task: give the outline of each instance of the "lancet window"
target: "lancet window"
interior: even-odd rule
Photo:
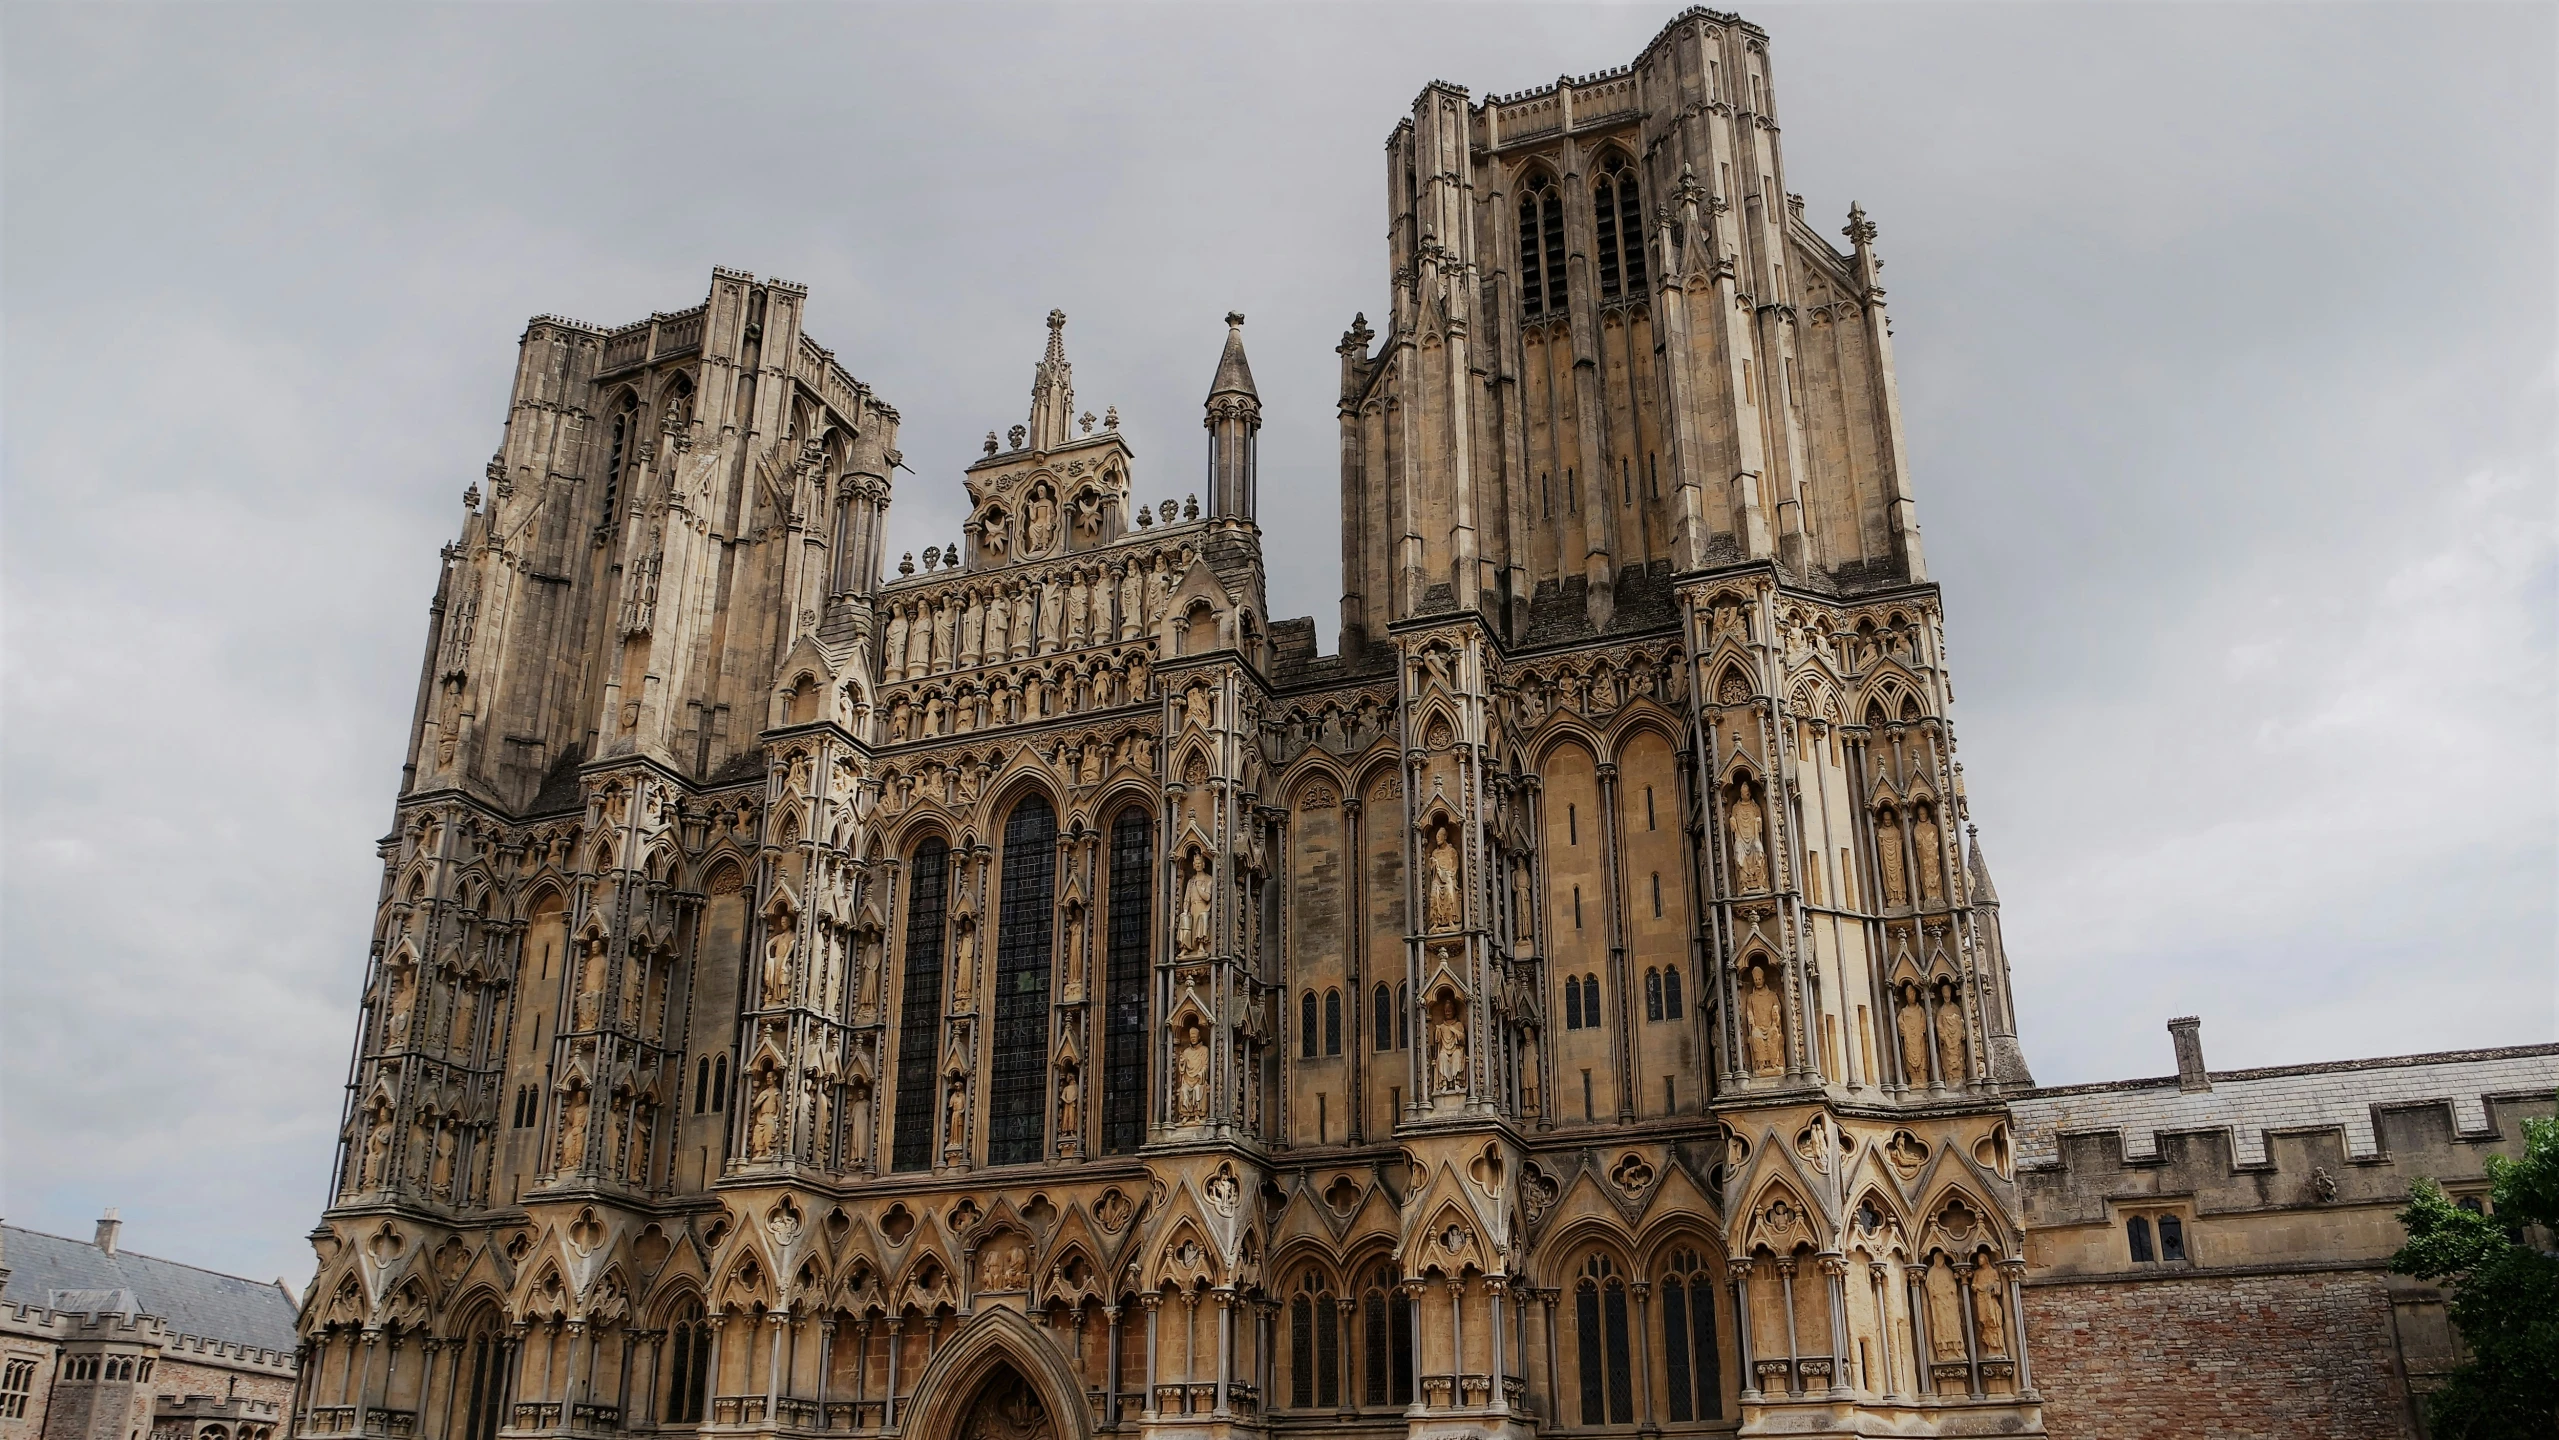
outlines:
[[[1300,1276],[1290,1308],[1290,1406],[1336,1408],[1341,1402],[1341,1376],[1340,1313],[1334,1297],[1318,1275],[1311,1270]]]
[[[638,443],[638,400],[632,392],[624,390],[610,423],[607,463],[603,481],[600,523],[609,527],[615,521],[624,474]]]
[[[1361,1298],[1361,1319],[1363,1334],[1363,1403],[1370,1406],[1409,1405],[1413,1394],[1411,1306],[1397,1292],[1396,1276],[1390,1267],[1381,1263],[1370,1273]]]
[[[468,1380],[463,1432],[459,1440],[494,1440],[506,1418],[505,1370],[507,1362],[494,1320],[484,1314],[472,1327],[464,1348],[462,1364]]]
[[[712,1345],[712,1329],[698,1301],[688,1301],[670,1331],[666,1362],[670,1378],[666,1401],[666,1419],[671,1424],[697,1424],[704,1418]]]
[[[1045,800],[1034,796],[1019,803],[1005,826],[1001,867],[1001,918],[997,939],[988,1163],[1023,1164],[1041,1160],[1045,1127],[1057,833],[1054,812]]]
[[[906,952],[899,1038],[892,1167],[896,1172],[929,1168],[934,1145],[936,1064],[942,1004],[942,981],[949,878],[948,845],[937,836],[920,845],[910,863]]]
[[[1568,309],[1565,270],[1564,225],[1560,194],[1551,177],[1540,171],[1525,179],[1519,204],[1520,290],[1524,317],[1533,319],[1550,314],[1562,314]]]
[[[1586,1427],[1632,1424],[1632,1369],[1628,1330],[1628,1301],[1625,1283],[1609,1256],[1593,1254],[1583,1264],[1575,1295],[1581,1423]]]
[[[1624,155],[1613,153],[1603,165],[1593,191],[1595,231],[1599,257],[1599,286],[1602,302],[1643,298],[1646,280],[1643,222],[1638,178]]]
[[[1673,1422],[1720,1418],[1722,1387],[1716,1333],[1714,1277],[1697,1251],[1683,1247],[1670,1253],[1659,1287],[1663,1346],[1667,1372],[1668,1416]]]
[[[1112,1154],[1133,1151],[1143,1143],[1146,1081],[1148,947],[1152,890],[1152,818],[1142,810],[1131,808],[1120,815],[1112,830],[1105,1055],[1104,1148]]]

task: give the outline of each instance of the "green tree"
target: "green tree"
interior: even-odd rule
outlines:
[[[2437,1282],[2448,1290],[2447,1312],[2471,1355],[2427,1401],[2427,1418],[2435,1440],[2551,1440],[2559,1435],[2559,1255],[2542,1248],[2559,1232],[2559,1119],[2526,1118],[2522,1158],[2491,1156],[2486,1163],[2492,1187],[2486,1215],[2453,1204],[2432,1180],[2419,1180],[2399,1219],[2410,1238],[2389,1262],[2392,1271]]]

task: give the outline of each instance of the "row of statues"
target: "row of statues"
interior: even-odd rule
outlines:
[[[1159,554],[1114,565],[1071,568],[1063,573],[976,586],[911,603],[889,602],[880,653],[882,680],[889,683],[1086,646],[1136,640],[1161,618],[1188,559],[1178,555]]]
[[[1152,680],[1152,662],[1142,649],[1119,658],[1060,668],[1054,673],[1037,668],[994,677],[981,684],[965,683],[948,692],[938,686],[919,697],[900,695],[889,703],[885,737],[889,744],[966,733],[1096,709],[1108,709],[1145,700]]]

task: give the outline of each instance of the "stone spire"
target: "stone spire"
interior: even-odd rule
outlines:
[[[1047,318],[1048,338],[1045,352],[1035,371],[1028,445],[1032,450],[1047,451],[1061,447],[1072,438],[1074,405],[1070,366],[1063,352],[1062,331],[1067,317],[1061,309],[1052,309]]]
[[[1231,311],[1225,318],[1230,330],[1205,405],[1204,425],[1210,433],[1208,472],[1209,515],[1251,522],[1255,518],[1257,494],[1257,436],[1261,423],[1261,403],[1254,387],[1241,336],[1244,315]]]

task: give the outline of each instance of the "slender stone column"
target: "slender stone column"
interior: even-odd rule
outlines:
[[[781,1367],[786,1330],[792,1320],[788,1311],[774,1311],[767,1314],[766,1320],[771,1333],[771,1339],[768,1349],[768,1372],[764,1416],[767,1426],[778,1422],[778,1402],[781,1384]]]
[[[1464,1372],[1463,1339],[1463,1299],[1466,1284],[1461,1277],[1446,1282],[1451,1304],[1452,1322],[1451,1341],[1452,1407],[1463,1407],[1462,1376]]]
[[[1153,1420],[1158,1412],[1156,1395],[1159,1370],[1159,1319],[1162,1300],[1160,1291],[1142,1296],[1140,1302],[1146,1316],[1146,1372],[1141,1404],[1141,1420]]]
[[[1349,1295],[1336,1298],[1339,1323],[1337,1327],[1335,1348],[1337,1373],[1340,1378],[1336,1399],[1337,1415],[1348,1417],[1354,1414],[1357,1376],[1352,1365],[1354,1324],[1357,1311],[1357,1300]]]
[[[2021,1396],[2031,1395],[2034,1390],[2029,1359],[2022,1299],[2022,1277],[2026,1268],[2024,1260],[2011,1258],[2000,1261],[1998,1267],[2005,1281],[2004,1290],[2009,1318],[2010,1343],[2016,1368],[2016,1387]]]
[[[1506,1277],[1487,1277],[1486,1283],[1490,1310],[1490,1374],[1491,1380],[1490,1407],[1496,1413],[1508,1413],[1504,1376],[1503,1331],[1503,1301],[1507,1288]]]
[[[1652,1404],[1649,1305],[1651,1286],[1648,1281],[1634,1281],[1627,1287],[1635,1305],[1637,1380],[1636,1386],[1640,1401],[1639,1417],[1643,1428],[1648,1431],[1656,1429]]]
[[[897,1388],[903,1314],[888,1318],[886,1325],[886,1377],[883,1428],[894,1428],[896,1424]]]
[[[1794,1287],[1796,1262],[1790,1257],[1777,1260],[1775,1266],[1781,1281],[1786,1323],[1788,1374],[1788,1393],[1797,1394],[1802,1392],[1800,1365],[1801,1357]]]
[[[1937,1393],[1932,1369],[1934,1352],[1926,1317],[1926,1264],[1910,1264],[1905,1266],[1905,1289],[1913,1342],[1913,1365],[1919,1393],[1925,1395]]]
[[[1848,1349],[1848,1322],[1845,1292],[1846,1261],[1843,1255],[1821,1255],[1819,1262],[1825,1281],[1825,1292],[1830,1321],[1832,1360],[1830,1391],[1834,1398],[1845,1397],[1852,1391],[1847,1371]]]
[[[1116,1426],[1120,1419],[1121,1360],[1120,1327],[1121,1310],[1117,1304],[1104,1306],[1107,1328],[1107,1350],[1105,1360],[1106,1394],[1104,1412],[1105,1424]]]
[[[1421,1298],[1426,1282],[1418,1279],[1403,1281],[1402,1287],[1407,1301],[1410,1327],[1411,1361],[1413,1383],[1411,1399],[1406,1413],[1411,1416],[1427,1414],[1426,1391],[1424,1384],[1423,1333]]]
[[[724,1309],[713,1314],[708,1322],[711,1340],[702,1385],[705,1397],[701,1420],[707,1422],[712,1419],[720,1386],[725,1333],[728,1327],[729,1313]]]
[[[437,1358],[442,1347],[439,1341],[431,1337],[422,1342],[422,1356],[421,1387],[416,1422],[418,1435],[432,1440],[430,1427],[434,1413],[432,1403]]]
[[[825,1415],[837,1322],[834,1314],[830,1312],[821,1317],[815,1398],[819,1429],[827,1428]]]
[[[1219,1418],[1229,1417],[1228,1387],[1231,1370],[1234,1292],[1231,1286],[1218,1286],[1213,1293],[1217,1308],[1217,1341],[1218,1349],[1213,1416]]]
[[[1740,1397],[1745,1404],[1761,1399],[1755,1366],[1751,1330],[1750,1283],[1754,1267],[1751,1259],[1728,1260],[1728,1272],[1735,1305],[1737,1348],[1742,1371]]]
[[[1882,1262],[1869,1262],[1869,1268],[1877,1316],[1877,1334],[1881,1348],[1884,1375],[1880,1393],[1892,1401],[1904,1398],[1895,1368],[1892,1341],[1892,1326],[1888,1302],[1887,1266]]]
[[[1973,1274],[1977,1267],[1968,1263],[1953,1269],[1967,1358],[1968,1374],[1968,1393],[1976,1399],[1985,1392],[1982,1382],[1980,1340],[1973,1302]]]

